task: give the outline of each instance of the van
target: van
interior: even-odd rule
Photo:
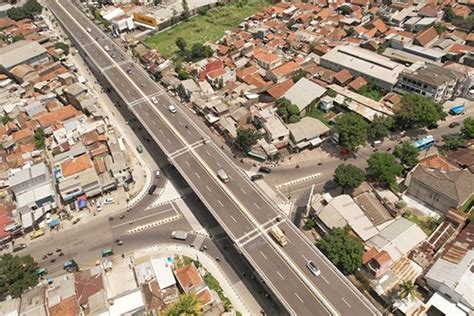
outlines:
[[[222,182],[226,183],[230,181],[230,179],[226,172],[222,169],[219,169],[217,172],[218,177],[220,178]]]
[[[39,229],[37,230],[36,230],[30,233],[30,239],[32,240],[44,235],[45,234],[45,230],[43,229]]]
[[[377,140],[372,143],[372,147],[380,147],[382,145],[382,141],[378,140]]]
[[[188,235],[187,232],[177,230],[179,231],[173,231],[171,234],[171,238],[174,239],[182,240],[186,240]]]

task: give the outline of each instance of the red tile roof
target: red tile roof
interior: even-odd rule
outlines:
[[[40,115],[35,118],[40,124],[43,127],[48,127],[57,122],[60,122],[71,118],[76,116],[80,114],[80,112],[75,109],[72,105],[68,105],[63,107],[59,110],[54,112],[45,113]]]
[[[419,33],[415,36],[414,40],[418,45],[426,47],[424,46],[426,46],[432,41],[439,36],[435,28],[433,26]]]
[[[258,88],[261,88],[267,85],[268,84],[258,73],[254,73],[256,74],[249,75],[243,78],[243,81],[249,85],[252,85]]]
[[[49,308],[49,315],[52,316],[63,316],[68,315],[73,316],[80,315],[81,311],[79,306],[77,302],[77,298],[76,295],[74,295],[61,301],[57,304]]]
[[[236,75],[239,80],[243,81],[243,78],[249,75],[256,73],[257,71],[258,70],[256,65],[254,65],[244,68],[241,69],[236,72]]]
[[[380,19],[377,19],[371,22],[374,27],[381,33],[385,33],[388,29],[384,22]]]
[[[277,99],[283,96],[294,84],[293,80],[291,79],[290,79],[283,82],[276,84],[267,90],[267,93],[275,99]]]
[[[336,72],[335,78],[338,83],[342,85],[343,85],[349,82],[353,77],[351,73],[346,69],[342,69],[342,70],[337,73]]]
[[[272,73],[278,78],[292,74],[294,72],[300,68],[300,65],[294,61],[289,61],[279,66],[272,70]]]
[[[90,270],[85,270],[87,271],[79,272],[74,274],[75,278],[75,284],[76,294],[78,299],[79,305],[84,305],[88,303],[88,298],[104,288],[101,272],[95,275],[90,275]]]
[[[175,270],[174,273],[176,278],[183,289],[183,290],[187,291],[195,287],[202,285],[204,281],[196,268],[193,264],[189,264],[187,265],[182,267]]]
[[[355,91],[357,91],[368,83],[367,80],[360,76],[359,76],[350,83],[349,86],[351,88]]]
[[[33,137],[33,132],[31,129],[27,128],[14,132],[12,135],[13,141],[16,142],[24,139]]]
[[[66,161],[61,164],[62,175],[63,177],[67,177],[88,169],[93,166],[92,165],[91,160],[87,154],[83,154],[83,155],[77,157],[71,160]]]

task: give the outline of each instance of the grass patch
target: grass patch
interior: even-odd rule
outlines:
[[[434,219],[436,218],[423,219],[416,216],[409,211],[406,211],[403,215],[403,217],[415,223],[429,236],[430,236],[440,223],[440,220]]]
[[[270,5],[269,0],[251,0],[245,1],[241,0],[239,1],[233,1],[229,4],[211,9],[204,15],[199,15],[161,32],[148,37],[144,42],[151,47],[156,48],[164,57],[169,58],[179,50],[175,44],[177,37],[184,38],[189,49],[193,44],[198,43],[204,44],[206,41],[215,42],[223,36],[225,31],[237,26],[248,17]]]
[[[317,108],[317,102],[313,102],[307,107],[306,112],[306,116],[308,116],[319,120],[327,126],[329,126],[329,122],[327,118],[325,117],[325,113]]]
[[[362,95],[373,100],[378,101],[384,96],[387,92],[369,83],[358,90],[357,93]]]

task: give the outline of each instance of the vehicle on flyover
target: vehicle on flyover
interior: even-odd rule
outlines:
[[[286,245],[287,245],[288,241],[285,234],[284,233],[279,227],[275,226],[270,229],[270,233],[277,242],[283,247]]]

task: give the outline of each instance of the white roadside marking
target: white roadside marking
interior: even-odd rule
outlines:
[[[301,303],[305,303],[304,302],[299,295],[295,292],[296,293],[294,293],[296,297],[300,300]]]
[[[196,176],[199,180],[201,178],[199,174],[196,172],[195,173]]]
[[[206,189],[210,192],[211,192],[211,188],[210,190],[209,186],[206,185]]]
[[[328,284],[329,284],[329,282],[325,277],[321,275],[320,277]]]
[[[225,205],[219,200],[216,201],[223,207]]]
[[[231,215],[230,216],[230,217],[233,221],[237,223],[236,219]]]
[[[190,167],[190,163],[186,160],[185,159],[185,164],[189,167]]]
[[[276,271],[278,275],[279,275],[282,280],[286,280],[285,279],[281,274],[279,271]]]
[[[239,189],[244,193],[242,194],[246,194],[246,191],[242,188]]]
[[[343,302],[350,308],[351,308],[351,305],[343,298],[342,297]]]
[[[263,252],[261,250],[260,253],[264,258],[266,261],[267,259],[267,258]]]
[[[260,210],[261,209],[259,205],[254,202],[253,204],[256,208]]]

